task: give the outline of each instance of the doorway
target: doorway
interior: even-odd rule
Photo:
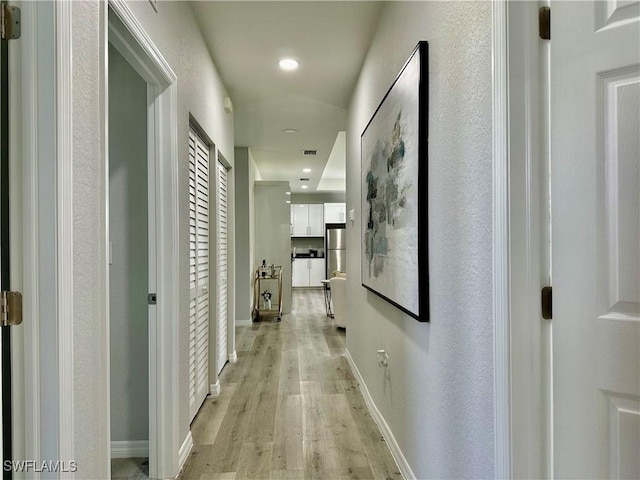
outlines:
[[[147,423],[148,441],[131,439],[131,443],[123,445],[129,449],[127,456],[148,454],[148,478],[172,478],[176,476],[191,447],[190,435],[182,442],[178,433],[178,418],[180,407],[178,400],[178,359],[179,323],[178,255],[179,208],[178,199],[177,105],[176,76],[162,55],[124,2],[110,1],[108,5],[108,34],[103,37],[104,56],[108,60],[110,44],[144,82],[146,112],[145,135],[138,134],[147,145],[140,165],[146,165],[146,174],[135,183],[141,188],[146,184],[148,245],[147,277],[139,282],[146,287],[137,292],[136,303],[141,312],[144,301],[148,314],[146,335],[144,326],[140,326],[137,335],[147,340]],[[114,245],[110,248],[105,238],[105,249],[110,251],[115,262],[118,253]],[[105,156],[106,175],[110,174],[109,161],[111,155]],[[109,139],[108,116],[105,111],[105,134]],[[105,192],[106,209],[110,205],[109,192]],[[138,401],[136,405],[144,409],[145,402]],[[106,81],[109,73],[106,67],[103,74]],[[137,425],[137,431],[144,431],[144,425]],[[106,99],[112,96],[107,87]],[[145,368],[138,368],[138,373],[144,372]],[[119,446],[114,444],[116,455]],[[144,275],[138,271],[138,279]],[[104,307],[109,312],[110,304]],[[111,415],[115,414],[112,406]],[[113,345],[114,349],[122,347]]]
[[[147,83],[111,44],[108,51],[109,91],[109,271],[110,389],[112,478],[127,477],[132,473],[148,475],[149,436],[149,322],[155,321],[155,309],[150,309],[148,304],[150,260],[150,241],[155,240],[149,233],[149,196],[147,156]]]

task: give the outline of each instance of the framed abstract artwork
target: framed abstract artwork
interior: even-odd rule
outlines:
[[[428,173],[428,42],[419,42],[376,110],[361,136],[362,188],[361,196],[362,216],[362,285],[369,290],[419,321],[429,321],[429,278],[427,229]]]

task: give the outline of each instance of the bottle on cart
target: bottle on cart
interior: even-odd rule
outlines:
[[[262,277],[266,277],[267,273],[267,270],[266,259],[263,259],[262,262],[261,271],[261,275]]]

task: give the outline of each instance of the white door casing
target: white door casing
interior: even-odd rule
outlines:
[[[150,201],[149,232],[155,232],[155,245],[150,244],[149,288],[157,294],[157,305],[149,307],[155,310],[155,320],[149,324],[149,478],[174,478],[179,472],[180,465],[179,451],[182,440],[178,438],[178,419],[179,407],[178,376],[179,368],[178,341],[179,295],[178,291],[179,265],[177,257],[179,224],[178,191],[177,110],[177,77],[123,0],[109,0],[103,11],[107,25],[102,39],[105,56],[110,42],[148,84],[148,166]],[[108,272],[108,238],[104,237],[104,252],[105,272]],[[103,174],[108,179],[108,153],[105,146],[105,170]],[[101,68],[102,78],[107,78],[105,61]],[[108,319],[108,294],[103,309]],[[108,213],[108,193],[103,200]],[[108,130],[103,133],[108,139]]]
[[[554,476],[558,478],[640,478],[640,81],[640,2],[552,2],[551,65],[551,146],[553,309]]]
[[[217,197],[218,201],[217,216],[217,242],[216,246],[217,254],[216,270],[217,278],[217,297],[216,301],[217,307],[217,350],[217,373],[219,374],[227,361],[228,357],[227,331],[228,317],[228,262],[229,258],[228,251],[229,247],[228,240],[228,193],[229,189],[228,180],[228,172],[226,166],[217,160]]]
[[[190,227],[189,268],[190,293],[189,316],[190,335],[189,340],[189,403],[190,421],[194,418],[207,395],[209,386],[209,316],[210,312],[209,299],[209,148],[191,128],[189,134],[189,223]]]

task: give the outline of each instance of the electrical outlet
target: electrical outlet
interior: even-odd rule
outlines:
[[[379,349],[378,351],[377,349],[378,366],[381,368],[389,366],[388,365],[389,356],[387,353],[384,349]]]

